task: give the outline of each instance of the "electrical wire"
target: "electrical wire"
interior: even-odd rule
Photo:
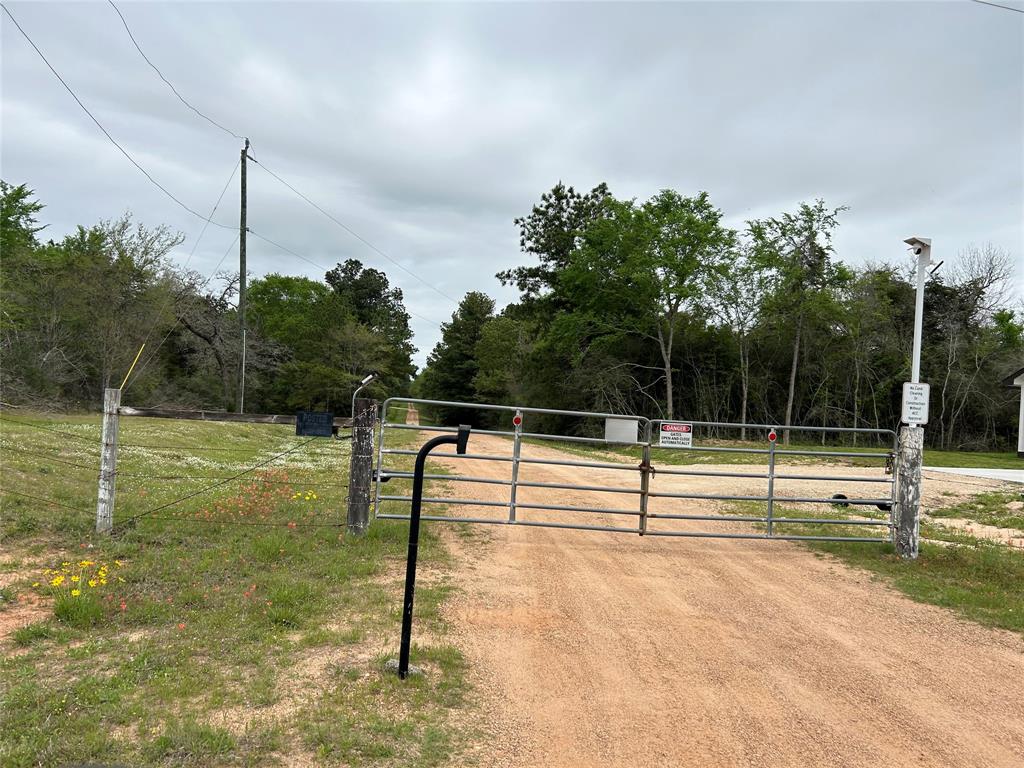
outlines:
[[[254,158],[250,158],[259,167],[345,231],[376,253],[432,290],[452,302],[455,306],[459,306],[459,301],[406,267],[341,221],[262,163]]]
[[[458,300],[451,296],[400,263],[322,207],[306,195],[254,157],[248,154],[250,159],[272,177],[367,247],[455,305],[459,304]],[[142,49],[122,13],[112,0],[107,1],[118,15],[136,50],[157,75],[171,90],[181,103],[214,126],[238,139],[249,141],[248,137],[243,137],[209,117],[184,98],[177,89],[163,74]],[[248,233],[302,260],[327,272],[327,268],[294,251],[249,229]],[[409,311],[409,314],[434,326],[440,328],[440,324],[421,315]]]
[[[146,169],[135,160],[92,113],[54,67],[4,4],[0,3],[0,6],[8,16],[21,34],[76,102],[106,137],[132,165],[136,167],[149,181],[180,207],[194,216],[216,226],[227,229],[233,229],[234,227],[217,222],[203,215],[183,202],[155,179]]]
[[[249,229],[247,233],[266,242],[322,270],[326,273],[330,270],[326,267],[267,237]],[[436,327],[441,328],[441,325],[437,322],[407,309],[406,310],[410,316],[415,317]]]
[[[136,49],[146,62],[182,103],[197,115],[221,130],[239,140],[248,139],[231,130],[209,117],[184,98],[170,81],[166,79],[160,70],[149,58],[141,48],[120,9],[114,4],[113,0],[108,0],[109,4],[113,8],[120,18],[124,27]]]
[[[215,214],[223,199],[231,182],[236,174],[241,162],[240,156],[235,164],[230,175],[214,205],[211,211],[210,218]],[[142,347],[148,342],[159,321],[162,316],[170,307],[174,300],[173,294],[170,294],[164,304],[143,340]],[[203,224],[202,228],[193,245],[185,262],[182,266],[182,270],[187,269],[209,225],[208,221]],[[151,354],[150,360],[158,353],[163,344],[166,340],[166,336]],[[226,252],[211,274],[211,278],[206,281],[208,283],[226,257]],[[121,390],[125,390],[128,378],[132,374],[130,369]],[[146,367],[144,363],[143,368]]]
[[[147,359],[123,389],[122,393],[126,391],[130,384],[137,380],[153,360],[155,360],[158,352],[181,323],[181,319],[184,313],[177,313],[178,317]],[[187,306],[187,310],[194,308],[203,297],[198,290],[204,290],[216,275],[221,266],[238,241],[240,235],[236,234],[234,239],[206,279],[199,287],[191,301]]]
[[[972,2],[1015,12],[1024,14],[1024,9],[1021,9],[992,2],[990,2],[987,0],[972,0]]]

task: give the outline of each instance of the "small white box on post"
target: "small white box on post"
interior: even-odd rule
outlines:
[[[604,438],[606,442],[633,445],[638,442],[639,420],[632,418],[609,418],[605,418],[605,434]]]
[[[107,388],[104,393],[104,407],[101,443],[101,464],[99,476],[96,518],[96,533],[108,533],[112,530],[115,499],[118,429],[118,414],[121,395],[121,389]]]

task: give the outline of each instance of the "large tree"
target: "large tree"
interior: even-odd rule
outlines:
[[[476,401],[475,381],[480,369],[477,356],[484,327],[493,316],[494,300],[480,292],[468,292],[461,301],[450,322],[442,323],[442,339],[432,350],[419,384],[420,393],[428,399],[464,402]],[[438,417],[444,423],[480,423],[477,410],[440,407],[435,409]]]
[[[837,292],[851,277],[850,271],[833,260],[832,232],[838,224],[838,216],[846,207],[830,208],[820,199],[813,204],[801,203],[796,212],[747,222],[755,260],[759,267],[770,273],[775,286],[769,305],[772,314],[792,329],[792,347],[784,421],[786,428],[792,425],[798,371],[802,345],[809,324],[833,312],[835,308]],[[789,443],[789,430],[784,433],[785,443]]]
[[[722,212],[713,206],[706,191],[689,198],[666,189],[643,204],[616,201],[605,203],[611,213],[588,226],[581,246],[571,258],[561,281],[563,290],[590,313],[596,328],[602,333],[638,335],[657,345],[665,388],[665,413],[668,419],[675,418],[674,365],[677,332],[685,316],[707,308],[713,288],[724,278],[735,242],[735,233],[721,224]]]

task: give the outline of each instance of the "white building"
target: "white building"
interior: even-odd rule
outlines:
[[[1024,458],[1024,368],[1013,373],[1003,381],[1004,385],[1010,387],[1019,387],[1021,392],[1019,418],[1017,453],[1018,457]]]

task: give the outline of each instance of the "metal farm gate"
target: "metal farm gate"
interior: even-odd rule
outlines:
[[[420,435],[457,433],[459,428],[419,422],[407,416],[451,409],[476,415],[466,453],[433,453],[466,469],[455,474],[424,474],[423,505],[444,505],[450,514],[422,514],[421,520],[576,529],[654,536],[876,542],[894,541],[896,433],[892,430],[808,427],[789,427],[792,436],[817,439],[822,447],[799,443],[790,448],[776,444],[783,430],[770,425],[652,420],[616,414],[396,398],[384,402],[379,435],[374,509],[378,518],[408,520],[410,515],[384,511],[384,503],[413,501],[407,490],[415,475],[407,465],[423,443]],[[799,467],[818,458],[853,460],[864,467],[803,470]],[[724,501],[739,505],[735,515],[713,509]],[[537,469],[561,477],[536,480]],[[552,424],[569,435],[540,430]],[[791,510],[809,507],[814,510],[802,515]],[[846,507],[856,508],[858,515],[847,517]],[[544,446],[554,443],[561,450],[556,454]]]

